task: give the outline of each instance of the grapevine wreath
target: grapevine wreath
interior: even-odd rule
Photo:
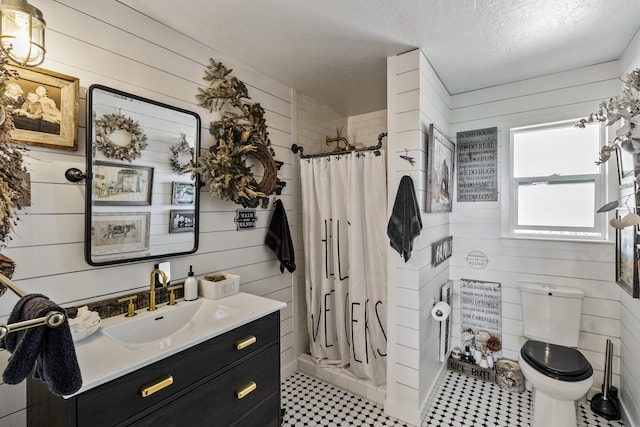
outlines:
[[[277,167],[268,134],[263,109],[258,102],[253,104],[243,102],[243,98],[249,99],[247,88],[243,82],[230,75],[231,71],[222,64],[211,59],[210,64],[205,71],[204,80],[210,82],[207,88],[200,88],[196,97],[200,106],[208,108],[210,112],[218,108],[222,109],[226,105],[232,108],[221,111],[222,118],[211,123],[210,130],[217,142],[208,151],[198,158],[195,166],[188,167],[187,171],[199,174],[202,181],[209,186],[210,193],[224,200],[230,200],[245,207],[254,208],[261,204],[264,209],[268,206],[268,196],[277,186]],[[248,157],[254,158],[263,166],[264,172],[261,182],[257,182],[246,161]]]
[[[184,173],[191,163],[194,153],[194,148],[189,146],[188,142],[186,140],[186,135],[182,133],[182,138],[180,142],[169,147],[171,154],[170,159],[171,167],[174,172],[178,174]],[[188,156],[190,161],[183,163],[181,157]]]
[[[141,152],[147,145],[147,137],[142,130],[137,121],[125,115],[119,114],[107,114],[96,120],[95,126],[96,136],[94,148],[102,152],[104,156],[111,159],[126,160],[130,162],[135,159],[141,156]],[[113,143],[110,138],[111,134],[118,130],[122,130],[128,132],[131,138],[129,144],[123,146]]]

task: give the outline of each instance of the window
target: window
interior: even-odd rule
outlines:
[[[591,125],[584,129],[575,127],[575,121],[511,129],[511,192],[510,213],[511,235],[525,237],[587,239],[605,239],[604,223],[606,215],[596,214],[596,210],[604,204],[604,198],[606,182],[604,165],[595,165],[601,145],[604,133],[598,124]]]

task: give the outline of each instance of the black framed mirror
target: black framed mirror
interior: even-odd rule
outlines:
[[[91,85],[88,90],[86,209],[85,222],[85,259],[91,265],[98,266],[183,255],[195,252],[198,246],[199,212],[199,183],[183,170],[198,153],[200,146],[200,118],[196,113],[100,85]]]

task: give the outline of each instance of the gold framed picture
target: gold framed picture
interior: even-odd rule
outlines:
[[[36,67],[30,68],[21,67],[12,65],[7,67],[18,72],[19,78],[10,78],[6,83],[3,98],[7,109],[11,112],[15,127],[11,134],[12,140],[25,144],[70,150],[77,150],[79,97],[79,79],[74,77]]]

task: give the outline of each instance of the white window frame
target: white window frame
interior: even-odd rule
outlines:
[[[509,193],[507,228],[503,228],[503,237],[529,239],[583,241],[608,241],[610,238],[607,225],[607,215],[602,213],[596,213],[597,209],[606,203],[608,183],[606,163],[600,165],[596,174],[580,175],[568,175],[564,176],[554,175],[542,177],[528,177],[514,178],[514,134],[523,132],[574,126],[578,119],[547,123],[543,123],[532,125],[509,128]],[[593,180],[595,187],[593,214],[594,218],[594,227],[588,227],[522,226],[518,226],[518,193],[519,185],[523,183],[533,183],[540,182],[555,183],[587,182]],[[599,149],[606,143],[606,134],[604,126],[600,125],[599,130]],[[594,151],[594,163],[599,153]],[[613,168],[617,159],[612,158]]]

